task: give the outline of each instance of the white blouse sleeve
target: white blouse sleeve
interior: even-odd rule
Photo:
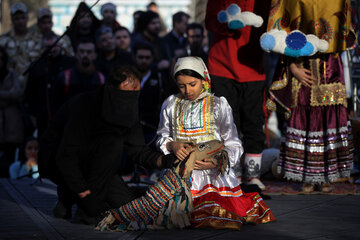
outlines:
[[[167,142],[172,142],[173,140],[171,132],[172,126],[171,118],[172,118],[171,112],[172,112],[171,106],[173,105],[174,100],[174,96],[171,96],[165,100],[162,106],[161,110],[160,119],[157,132],[158,138],[156,144],[159,149],[166,155],[170,153],[167,149],[166,146]]]
[[[232,109],[224,97],[220,97],[220,104],[219,108],[220,116],[219,115],[220,124],[219,128],[220,132],[220,136],[223,141],[225,146],[225,150],[227,151],[229,158],[230,164],[230,168],[240,163],[240,158],[243,153],[243,148],[241,140],[239,139],[237,129],[233,119]]]

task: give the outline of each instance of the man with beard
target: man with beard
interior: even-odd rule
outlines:
[[[60,181],[75,195],[75,200],[82,214],[76,214],[86,223],[91,223],[91,217],[95,217],[105,210],[118,207],[134,199],[135,195],[118,174],[124,149],[130,158],[139,164],[150,168],[169,167],[174,159],[170,156],[165,156],[148,148],[144,143],[138,116],[138,99],[140,87],[139,74],[133,67],[121,66],[116,68],[109,74],[109,82],[104,86],[93,92],[81,94],[70,101],[66,103],[68,119],[65,126],[61,143],[56,159],[56,165],[61,177]],[[66,207],[71,211],[71,206]]]
[[[186,32],[188,41],[187,52],[188,56],[194,56],[201,57],[206,64],[207,62],[207,54],[204,50],[203,46],[204,34],[204,27],[200,24],[195,22],[188,25]]]
[[[54,107],[55,111],[66,101],[72,97],[77,95],[80,93],[90,91],[96,89],[105,83],[105,79],[104,75],[95,69],[94,61],[95,61],[97,57],[95,45],[90,39],[81,39],[78,45],[76,55],[77,62],[75,66],[64,71],[60,73],[54,87]]]
[[[115,37],[110,27],[101,27],[97,32],[97,46],[99,50],[99,56],[96,62],[97,69],[101,72],[107,77],[107,76],[114,66],[123,65],[128,65],[132,63],[131,54],[127,52],[121,50],[116,47]]]
[[[139,41],[144,41],[149,43],[153,46],[154,52],[154,57],[153,68],[154,68],[160,71],[167,71],[170,65],[169,60],[165,59],[162,53],[163,42],[159,39],[160,27],[160,17],[156,12],[148,11],[141,14],[138,21],[139,31],[133,38],[132,41],[133,46]]]
[[[41,136],[47,126],[48,121],[50,120],[55,112],[54,107],[54,101],[52,93],[53,88],[59,74],[61,72],[75,65],[75,58],[64,55],[59,43],[58,43],[50,49],[47,55],[35,62],[32,69],[29,74],[27,86],[25,92],[25,100],[29,106],[29,110],[31,115],[35,116],[36,120],[36,124],[38,131],[38,136]],[[52,46],[59,36],[52,32],[44,33],[42,40],[44,49],[48,49],[48,47]]]
[[[156,132],[159,121],[161,105],[163,100],[163,92],[162,75],[158,72],[151,70],[151,66],[154,58],[154,51],[151,45],[145,42],[137,42],[133,49],[133,56],[136,67],[139,71],[141,75],[141,87],[139,103],[140,114],[140,118],[143,128],[144,135],[146,144],[148,143],[156,137]]]

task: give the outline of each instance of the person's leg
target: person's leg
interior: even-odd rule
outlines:
[[[126,184],[120,176],[116,174],[112,179],[112,180],[109,185],[108,191],[107,192],[106,201],[110,208],[119,208],[120,206],[125,204],[131,201],[136,198],[136,196],[132,189]]]
[[[245,177],[249,183],[256,184],[264,191],[265,187],[259,179],[261,172],[260,173],[261,165],[261,154],[264,148],[265,136],[263,131],[264,119],[263,106],[264,86],[265,82],[263,81],[255,82],[241,83],[242,87],[243,95],[241,107],[241,119],[242,123],[241,126],[241,130],[243,134],[243,141],[245,153],[244,172]]]
[[[72,208],[73,204],[75,204],[77,196],[73,193],[71,191],[64,183],[58,183],[57,188],[58,200],[53,210],[53,213],[56,218],[62,218],[66,219],[72,217]]]
[[[242,133],[240,132],[241,126],[240,109],[241,101],[239,101],[243,98],[240,96],[241,94],[240,88],[238,87],[239,83],[238,83],[234,80],[216,76],[211,75],[211,87],[212,91],[215,95],[216,96],[221,97],[221,96],[225,97],[232,109],[233,116],[235,125],[236,125],[238,133],[240,138]],[[236,175],[240,180],[242,173],[241,162],[238,166],[234,166],[234,168]]]

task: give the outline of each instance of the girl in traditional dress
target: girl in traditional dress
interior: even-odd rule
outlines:
[[[179,58],[174,68],[174,77],[181,93],[168,97],[163,104],[158,133],[159,137],[157,143],[164,154],[174,153],[179,161],[186,161],[193,151],[193,146],[203,146],[207,148],[210,142],[216,140],[222,143],[224,147],[215,158],[219,161],[210,158],[196,159],[190,181],[190,204],[185,204],[184,210],[191,208],[189,212],[190,222],[185,221],[176,216],[170,216],[167,210],[152,213],[148,210],[145,215],[140,208],[145,209],[149,206],[157,205],[161,201],[165,202],[158,205],[161,210],[170,201],[184,205],[185,200],[176,196],[179,188],[177,184],[162,183],[162,194],[147,194],[140,201],[134,200],[138,204],[130,203],[111,213],[114,218],[108,216],[98,225],[97,229],[114,228],[114,224],[129,222],[133,226],[136,221],[138,226],[145,226],[149,227],[155,223],[165,222],[162,219],[170,219],[171,224],[166,222],[166,226],[184,227],[190,225],[195,228],[234,229],[240,229],[243,223],[266,223],[276,220],[269,208],[257,193],[244,193],[241,189],[232,166],[239,163],[243,148],[233,121],[231,108],[224,97],[217,97],[210,93],[210,81],[208,71],[203,61],[197,57]],[[177,182],[183,171],[175,171],[170,170],[164,177]],[[169,192],[164,189],[171,189],[175,193],[171,196],[166,196],[167,200],[157,200],[155,204],[145,198],[157,199]],[[177,215],[182,215],[178,212],[179,207],[175,206]],[[161,222],[158,215],[164,215],[169,217],[161,217]],[[158,183],[152,187],[160,188]],[[154,191],[151,187],[148,192]],[[178,221],[185,222],[179,224]]]
[[[303,192],[308,193],[319,187],[322,192],[331,192],[332,188],[331,183],[342,177],[349,178],[353,157],[353,150],[351,136],[351,129],[346,110],[347,104],[344,79],[344,73],[340,53],[353,44],[354,40],[351,29],[351,17],[350,0],[338,0],[329,2],[325,0],[273,0],[270,15],[268,30],[273,29],[283,30],[288,33],[295,30],[300,31],[304,34],[313,34],[322,41],[327,40],[328,48],[325,52],[307,56],[305,55],[287,57],[283,56],[274,77],[274,81],[270,89],[270,98],[267,103],[269,110],[276,110],[276,105],[281,106],[285,113],[287,120],[281,149],[279,170],[283,171],[286,179],[303,182]],[[301,35],[298,31],[292,39],[288,38],[288,43],[297,43],[298,47],[302,47]],[[296,54],[298,48],[287,53]],[[286,54],[288,49],[284,49]]]

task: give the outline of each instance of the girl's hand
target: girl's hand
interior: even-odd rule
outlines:
[[[166,144],[168,150],[173,152],[178,159],[182,161],[183,160],[189,155],[189,152],[185,149],[190,146],[189,145],[185,143],[181,142],[170,142]]]
[[[29,158],[26,163],[26,164],[30,169],[35,166],[37,165],[37,161],[36,158]]]
[[[194,169],[196,170],[200,170],[213,169],[219,167],[211,161],[207,160],[209,159],[205,159],[203,160],[196,160],[195,163]]]
[[[310,70],[303,68],[298,67],[295,63],[291,63],[290,66],[290,70],[293,75],[304,85],[308,87],[311,87],[312,84],[315,84],[316,80],[315,76],[313,76]]]

